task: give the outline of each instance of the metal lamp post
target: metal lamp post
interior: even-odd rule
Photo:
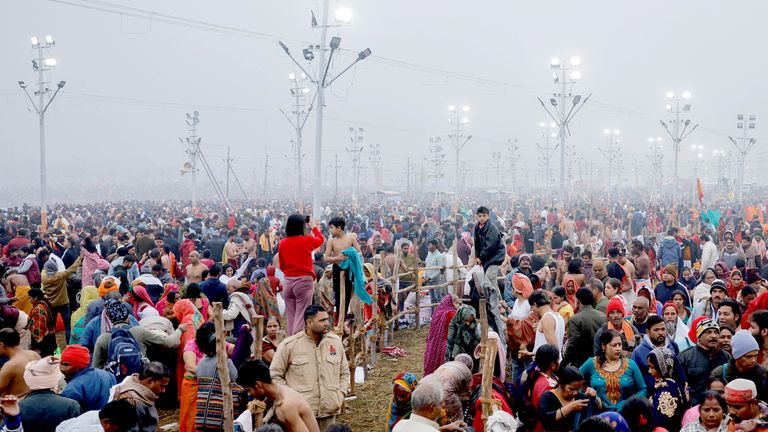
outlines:
[[[47,192],[46,165],[45,118],[46,112],[58,93],[65,85],[66,81],[60,81],[57,85],[55,91],[46,102],[46,95],[52,90],[47,86],[50,82],[46,80],[45,73],[50,71],[55,67],[57,63],[56,59],[45,55],[46,50],[50,49],[55,46],[55,40],[51,35],[47,35],[42,39],[35,37],[30,38],[31,46],[36,52],[36,56],[32,60],[32,66],[34,71],[38,73],[37,90],[33,93],[38,99],[37,104],[32,98],[24,81],[19,81],[18,84],[24,91],[34,108],[39,118],[40,169],[41,205],[41,223],[43,230],[47,230]]]

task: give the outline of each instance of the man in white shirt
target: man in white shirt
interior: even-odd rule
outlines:
[[[461,430],[462,427],[467,426],[463,422],[459,421],[452,423],[441,428],[435,420],[441,417],[444,393],[439,382],[426,380],[419,383],[411,395],[412,412],[410,418],[401,420],[393,427],[393,432],[419,432],[452,431]]]
[[[701,264],[700,268],[702,272],[709,268],[714,268],[715,265],[719,258],[719,254],[716,245],[712,241],[709,235],[704,234],[700,237],[703,243],[702,248],[701,260]]]

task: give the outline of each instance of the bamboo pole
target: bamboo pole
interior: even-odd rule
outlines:
[[[372,333],[372,337],[370,341],[367,345],[370,346],[371,353],[370,356],[370,364],[374,367],[377,361],[377,347],[381,347],[384,335],[383,328],[381,324],[381,318],[382,312],[378,306],[378,298],[379,294],[378,283],[378,274],[382,263],[380,258],[374,260],[373,290],[375,294],[374,299],[374,304],[372,318],[376,322],[374,330]],[[367,367],[366,369],[366,380],[367,378]]]
[[[415,276],[416,278],[415,302],[415,308],[416,308],[415,312],[416,326],[417,330],[421,328],[421,323],[420,316],[421,318],[420,307],[420,297],[422,285],[422,280],[417,273]]]
[[[454,234],[453,255],[453,275],[454,293],[461,298],[463,295],[463,291],[458,283],[459,279],[459,268],[458,253],[457,253],[459,237],[458,227],[454,228],[455,236]]]
[[[495,342],[491,341],[492,342],[486,342],[483,346],[484,355],[483,356],[481,394],[482,419],[483,425],[483,430],[487,430],[487,419],[493,412],[493,406],[496,404],[492,397],[492,390],[495,362],[498,348]]]
[[[213,302],[213,319],[215,327],[216,343],[216,356],[218,376],[220,381],[222,390],[224,407],[223,411],[224,427],[224,432],[233,432],[233,398],[231,390],[227,355],[225,343],[224,320],[222,314],[222,302]]]
[[[339,291],[340,293],[339,312],[337,320],[337,325],[336,332],[343,340],[345,318],[346,316],[346,301],[345,297],[346,285],[346,272],[342,271],[340,273],[340,287]]]
[[[265,316],[258,315],[254,317],[252,323],[252,327],[254,330],[254,334],[255,334],[251,349],[252,354],[252,358],[259,360],[263,359],[262,358],[262,341],[264,334],[264,322]]]

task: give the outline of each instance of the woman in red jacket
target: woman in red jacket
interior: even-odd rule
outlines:
[[[309,224],[313,232],[309,235],[305,235],[305,216],[297,214],[289,215],[286,225],[286,238],[280,241],[278,251],[279,265],[285,276],[285,285],[283,290],[287,327],[287,337],[303,330],[305,326],[303,315],[305,309],[312,304],[314,289],[313,285],[315,276],[312,259],[312,252],[323,244],[324,239],[314,220]]]

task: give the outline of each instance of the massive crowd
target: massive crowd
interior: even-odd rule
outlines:
[[[178,409],[179,431],[221,430],[223,420],[222,371],[218,367],[214,304],[221,304],[237,425],[243,430],[256,430],[254,411],[266,424],[257,430],[320,431],[345,429],[334,421],[341,411],[350,381],[344,324],[360,310],[370,319],[372,301],[387,319],[422,302],[426,305],[417,319],[430,323],[422,371],[403,371],[392,379],[387,431],[469,430],[528,430],[545,431],[586,430],[655,431],[768,430],[768,277],[768,255],[763,237],[768,228],[765,204],[724,205],[701,209],[668,203],[628,202],[609,204],[581,201],[558,207],[533,200],[485,205],[466,199],[449,202],[425,200],[322,208],[319,221],[299,214],[292,202],[244,203],[226,211],[209,202],[193,209],[180,202],[110,202],[81,205],[57,205],[45,221],[38,210],[24,206],[0,211],[1,260],[0,327],[0,405],[7,431],[156,431],[159,408]],[[482,335],[498,345],[491,395],[495,413],[485,420],[481,414]],[[406,313],[397,324],[397,332],[416,324],[417,314]],[[264,316],[264,339],[255,341],[254,318]],[[422,299],[405,289],[418,281],[423,290]],[[480,298],[486,299],[488,322],[481,322]],[[454,264],[463,283],[455,284]]]

